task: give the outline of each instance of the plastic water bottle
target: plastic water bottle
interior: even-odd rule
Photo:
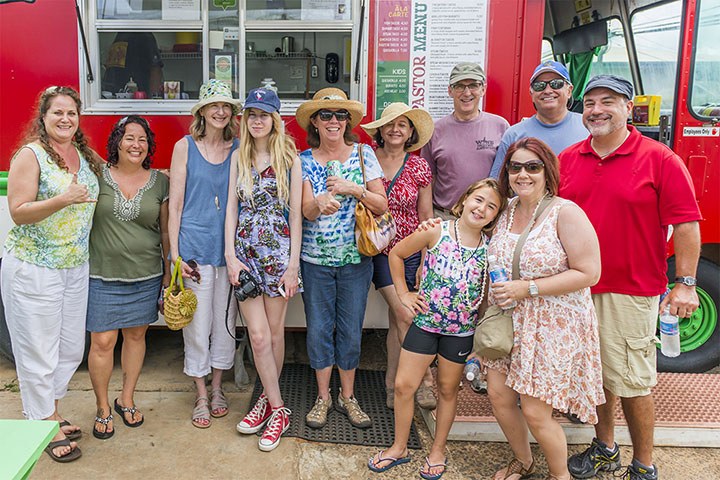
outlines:
[[[670,307],[666,306],[660,316],[661,351],[666,357],[676,357],[680,355],[679,321],[678,316],[670,314]]]
[[[493,283],[510,281],[510,277],[507,272],[502,266],[498,264],[496,255],[489,255],[488,258],[488,272],[490,279],[491,284]],[[509,305],[503,308],[505,309],[509,309],[514,307],[518,304],[515,300]]]
[[[338,160],[331,160],[327,162],[326,167],[327,177],[335,176],[343,179],[343,168],[342,163]],[[337,201],[341,201],[344,199],[344,195],[337,194],[334,196]]]
[[[468,381],[472,381],[479,376],[480,372],[480,364],[478,359],[472,358],[466,362],[464,369],[464,376]]]

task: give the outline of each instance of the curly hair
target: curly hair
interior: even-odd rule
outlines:
[[[18,149],[29,143],[38,141],[56,165],[63,170],[70,171],[61,155],[52,147],[49,136],[45,128],[44,119],[50,108],[53,99],[61,95],[69,96],[75,103],[79,119],[82,105],[78,92],[70,87],[52,86],[43,91],[39,96],[36,106],[36,114],[34,119],[29,123],[26,134]],[[73,137],[73,143],[88,163],[92,171],[97,175],[101,173],[102,159],[89,147],[87,138],[79,125]]]
[[[501,170],[499,174],[498,181],[501,191],[505,196],[510,197],[514,196],[514,192],[510,185],[508,168],[507,167],[508,163],[514,154],[519,150],[526,150],[535,154],[544,164],[544,172],[547,192],[552,196],[557,195],[560,183],[559,162],[556,156],[547,144],[537,138],[531,137],[527,137],[521,139],[510,145],[506,153]]]
[[[419,141],[419,136],[412,121],[406,117],[412,130],[412,132],[410,136],[404,145],[404,150],[408,150],[411,146]],[[379,149],[380,148],[384,148],[385,141],[382,137],[381,132],[382,126],[378,127],[373,137]]]
[[[113,127],[107,142],[106,148],[107,152],[107,164],[110,166],[117,166],[119,159],[119,147],[128,125],[134,123],[142,127],[146,134],[148,146],[147,156],[142,163],[142,167],[146,170],[150,168],[156,148],[155,136],[148,123],[143,117],[136,115],[129,115],[119,120]]]

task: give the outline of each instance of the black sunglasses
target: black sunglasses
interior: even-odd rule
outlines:
[[[563,79],[553,79],[549,81],[536,81],[531,83],[531,88],[536,92],[542,92],[548,84],[554,90],[558,90],[564,87],[567,82]]]
[[[540,160],[532,160],[524,163],[512,161],[509,161],[507,165],[507,169],[510,174],[518,174],[524,168],[527,173],[534,174],[541,172],[544,168],[544,163]]]
[[[332,111],[328,110],[320,110],[316,115],[323,121],[330,121],[334,115],[338,121],[347,121],[350,117],[350,113],[345,110]]]

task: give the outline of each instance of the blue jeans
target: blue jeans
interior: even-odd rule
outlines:
[[[351,370],[358,367],[360,358],[362,329],[372,272],[372,261],[370,257],[362,257],[361,263],[335,267],[322,266],[301,261],[301,272],[304,284],[303,300],[307,326],[307,347],[311,368],[318,370],[336,365],[343,370]]]

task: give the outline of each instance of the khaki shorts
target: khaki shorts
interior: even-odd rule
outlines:
[[[433,213],[435,218],[440,218],[443,220],[453,220],[457,218],[451,214],[449,210],[443,209],[436,207],[433,208]]]
[[[659,296],[636,296],[612,293],[603,293],[592,295],[597,314],[599,326],[599,334],[604,388],[619,397],[629,398],[649,395],[657,382],[656,361],[656,330],[659,300]]]

